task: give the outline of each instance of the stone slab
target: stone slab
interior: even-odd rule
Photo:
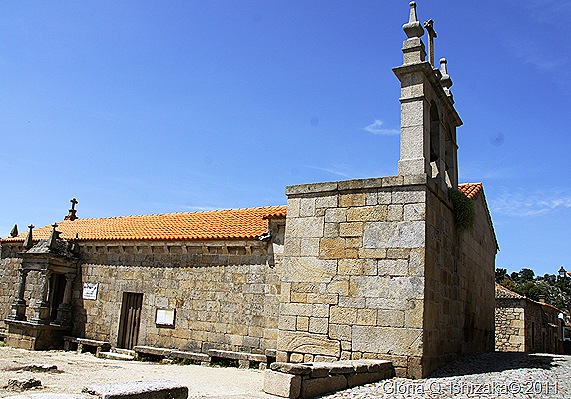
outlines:
[[[99,352],[99,357],[108,359],[119,360],[129,361],[134,360],[134,356],[126,354],[114,352]]]
[[[323,395],[327,393],[339,391],[347,388],[347,378],[343,375],[335,375],[322,378],[317,378],[305,380],[303,381],[301,389],[301,398],[312,398],[317,397]]]
[[[264,392],[274,395],[287,398],[298,398],[300,394],[302,378],[300,375],[288,374],[270,370],[266,370],[264,374]]]
[[[213,357],[240,360],[247,360],[257,362],[266,362],[267,359],[265,355],[248,353],[244,352],[237,352],[222,350],[211,349],[209,352],[210,357],[215,358]]]
[[[286,194],[288,197],[291,196],[307,194],[312,194],[322,192],[336,191],[338,187],[338,182],[319,182],[321,183],[305,184],[290,186],[286,186]]]
[[[337,357],[340,355],[340,345],[339,341],[329,339],[327,336],[312,334],[301,332],[279,331],[278,340],[278,349],[288,352],[304,353],[318,355],[323,355]]]
[[[313,369],[310,365],[297,363],[275,362],[270,365],[270,369],[274,371],[283,373],[299,375],[309,375]]]
[[[353,337],[352,346],[353,350],[371,353],[390,353],[396,355],[413,355],[422,353],[423,336],[421,329],[386,327],[362,326],[353,326],[352,337]]]
[[[139,381],[123,383],[109,384],[102,384],[94,385],[83,388],[82,392],[94,395],[101,399],[188,399],[188,387],[182,385],[173,381],[163,381]]]
[[[167,357],[171,355],[172,351],[171,349],[154,347],[146,346],[136,346],[132,349],[138,354],[143,354],[157,356],[162,356]]]

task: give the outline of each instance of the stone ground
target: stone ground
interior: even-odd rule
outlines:
[[[369,398],[414,399],[435,398],[451,398],[455,399],[474,398],[484,399],[493,398],[558,398],[567,399],[571,398],[571,356],[543,354],[502,353],[497,352],[459,359],[436,371],[428,378],[416,380],[397,378],[352,389],[323,397],[328,399]]]
[[[36,378],[42,382],[42,388],[30,390],[26,393],[80,393],[83,387],[90,384],[166,379],[182,383],[189,386],[189,398],[228,399],[277,398],[262,393],[263,371],[228,368],[206,367],[200,366],[117,361],[97,358],[90,354],[78,355],[72,352],[53,351],[43,352],[32,352],[0,346],[0,398],[21,393],[4,389],[10,378]],[[324,397],[329,399],[364,398],[452,398],[456,399],[475,398],[571,398],[571,356],[539,354],[491,353],[458,360],[435,372],[430,378],[415,380],[397,378],[344,391]],[[24,366],[33,364],[57,365],[58,373],[43,373],[20,370]]]
[[[247,370],[232,368],[208,367],[192,365],[162,364],[146,362],[100,359],[88,353],[78,354],[74,352],[56,351],[36,352],[0,346],[0,398],[22,393],[5,390],[9,379],[15,378],[22,379],[34,378],[42,381],[42,388],[27,390],[26,393],[66,393],[79,394],[84,386],[95,384],[101,384],[134,381],[171,380],[182,383],[189,387],[189,398],[234,399],[277,398],[262,392],[263,382],[263,372],[251,369]],[[22,366],[31,365],[57,365],[58,373],[22,371]]]

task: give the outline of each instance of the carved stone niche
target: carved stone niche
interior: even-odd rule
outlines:
[[[63,336],[72,330],[72,292],[73,282],[77,274],[79,262],[75,245],[59,238],[60,233],[56,231],[55,225],[49,240],[41,240],[19,255],[22,260],[20,271],[20,282],[17,294],[12,306],[11,313],[5,321],[8,326],[7,345],[35,350],[39,350],[62,347]],[[32,319],[28,321],[26,315],[27,305],[24,295],[26,290],[26,279],[30,271],[40,272],[41,278],[40,291],[33,291],[37,303]]]

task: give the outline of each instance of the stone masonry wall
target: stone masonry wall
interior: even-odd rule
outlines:
[[[418,368],[422,356],[424,303],[424,269],[426,176],[388,177],[287,187],[288,203],[278,338],[278,361],[294,362],[368,358],[392,361],[398,375],[422,376]]]
[[[520,299],[496,299],[495,320],[495,350],[505,352],[523,352],[526,350],[525,339],[525,321],[524,302]],[[529,334],[531,338],[531,330]]]
[[[496,243],[482,194],[475,199],[475,221],[470,229],[460,232],[456,228],[452,208],[447,193],[430,183],[427,195],[427,222],[425,310],[424,326],[425,330],[425,341],[423,367],[426,373],[451,360],[465,354],[489,351],[494,350],[494,311],[495,265]]]
[[[109,341],[116,346],[123,292],[143,293],[143,304],[138,344],[202,352],[212,348],[263,354],[266,349],[275,349],[277,338],[278,306],[280,291],[281,255],[283,248],[283,226],[277,226],[271,243],[256,241],[232,241],[157,243],[139,242],[103,244],[99,242],[81,243],[82,260],[81,277],[77,279],[74,291],[74,335]],[[154,323],[157,308],[176,309],[175,328],[160,327]],[[82,299],[82,283],[99,283],[97,300]]]
[[[0,276],[1,274],[0,283],[0,332],[4,332],[7,331],[7,326],[2,322],[10,313],[11,309],[11,305],[14,301],[16,297],[20,279],[18,271],[22,259],[8,257],[0,260]]]
[[[5,332],[8,327],[2,322],[10,313],[12,304],[16,298],[20,282],[20,277],[19,270],[21,265],[22,259],[16,256],[23,250],[22,245],[12,245],[2,245],[2,258],[0,261],[0,274],[2,277],[0,280],[0,332]],[[26,288],[24,298],[27,304],[26,315],[28,320],[33,319],[35,307],[39,305],[39,301],[42,279],[40,272],[34,271],[30,271],[27,276],[26,281]]]

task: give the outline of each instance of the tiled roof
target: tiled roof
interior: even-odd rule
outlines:
[[[268,232],[268,218],[285,217],[287,206],[271,206],[267,207],[197,212],[147,215],[143,216],[129,216],[106,218],[66,220],[58,222],[57,230],[61,232],[61,237],[65,239],[74,239],[77,233],[78,241],[103,240],[204,240],[227,239],[254,239]],[[51,225],[33,230],[33,240],[48,239],[52,229]],[[27,232],[14,237],[5,238],[1,242],[16,242],[23,241],[27,235]]]
[[[61,232],[61,237],[65,239],[74,239],[77,235],[79,241],[100,240],[201,240],[224,239],[252,239],[268,232],[267,219],[276,218],[285,218],[287,211],[287,206],[271,206],[267,207],[197,212],[115,217],[107,218],[66,220],[58,222],[57,230]],[[468,183],[459,185],[458,190],[472,200],[483,190],[482,183]],[[33,240],[47,239],[52,231],[52,226],[44,226],[33,231]],[[0,242],[21,242],[26,238],[27,232],[14,237],[5,238]]]
[[[475,199],[478,194],[482,191],[483,187],[482,183],[464,183],[466,184],[461,184],[458,186],[458,190],[464,194],[467,197],[473,200]]]
[[[496,298],[517,299],[521,299],[525,298],[525,297],[517,293],[512,291],[505,287],[497,283],[496,282],[495,296]]]
[[[550,308],[559,312],[563,312],[561,310],[554,306],[548,303],[535,301],[531,299],[512,291],[505,287],[497,283],[496,284],[495,297],[501,299],[525,299],[532,302],[540,305],[544,307]]]

